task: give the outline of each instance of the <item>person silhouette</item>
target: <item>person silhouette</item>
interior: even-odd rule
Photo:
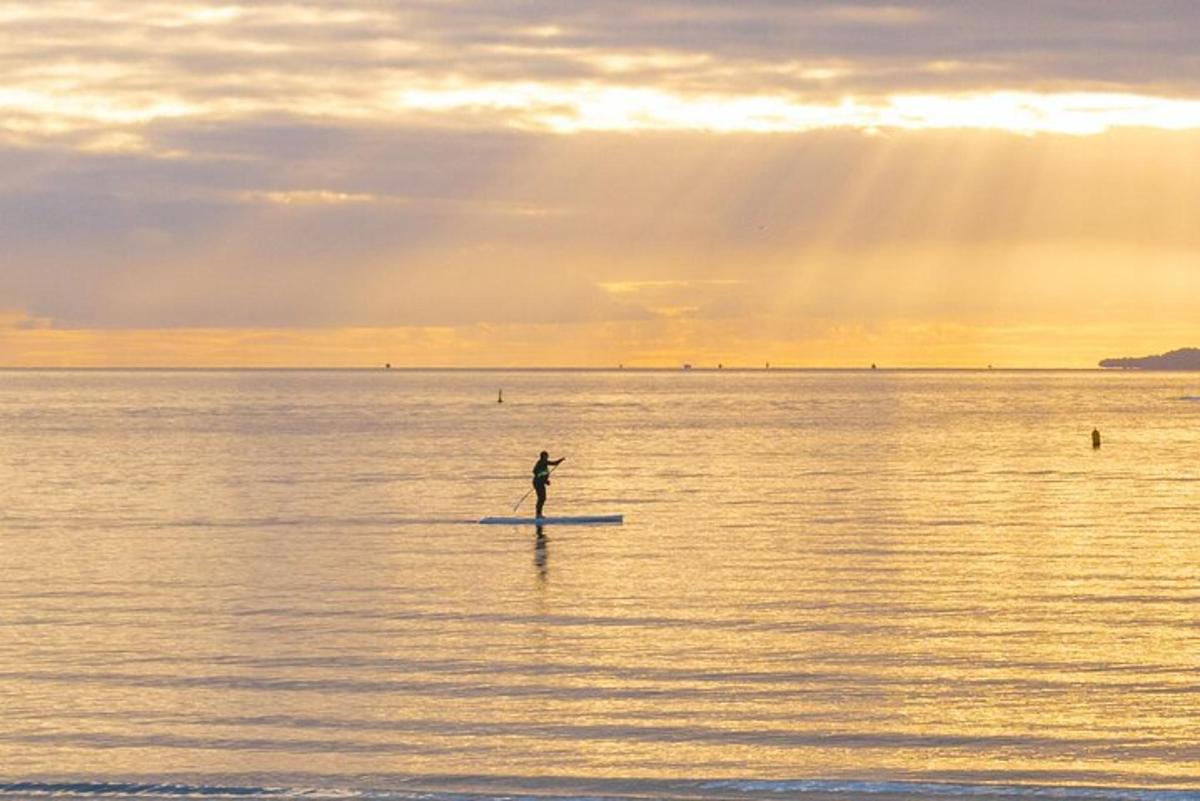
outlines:
[[[548,452],[542,451],[537,462],[533,468],[533,486],[537,495],[537,499],[535,517],[543,518],[543,510],[546,500],[546,488],[550,483],[549,477],[551,470],[551,466],[558,466],[566,457],[550,461]]]

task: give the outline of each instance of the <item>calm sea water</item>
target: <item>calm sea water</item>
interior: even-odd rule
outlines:
[[[766,798],[1011,797],[1175,801],[1200,798],[1200,739],[1200,374],[868,372],[11,372],[0,374],[0,797],[592,798]],[[625,526],[534,529],[475,525],[479,516],[511,513],[540,449],[568,458],[554,476],[547,513],[625,513]],[[1093,425],[1105,435],[1100,451],[1089,443]]]

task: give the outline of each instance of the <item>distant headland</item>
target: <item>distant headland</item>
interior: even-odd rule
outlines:
[[[1117,358],[1104,359],[1098,363],[1100,367],[1105,368],[1151,370],[1195,370],[1200,371],[1200,348],[1181,348],[1164,354],[1141,357]]]

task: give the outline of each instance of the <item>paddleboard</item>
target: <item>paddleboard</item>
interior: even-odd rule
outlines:
[[[485,517],[478,522],[484,525],[572,525],[623,524],[623,515],[593,515],[585,516],[546,517],[541,518],[527,517]]]

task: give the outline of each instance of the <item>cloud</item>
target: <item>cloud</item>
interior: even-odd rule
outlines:
[[[491,128],[502,126],[552,131],[678,129],[721,131],[799,131],[825,127],[1000,127],[1018,131],[1095,133],[1116,126],[1197,127],[1200,8],[1190,3],[1154,0],[1134,6],[1050,0],[1030,9],[1023,3],[933,0],[904,3],[785,2],[761,0],[732,4],[623,0],[571,5],[534,0],[515,7],[480,1],[386,5],[370,2],[138,3],[41,0],[9,5],[0,20],[0,64],[7,81],[0,93],[0,135],[17,144],[48,140],[96,150],[129,151],[150,146],[140,133],[147,124],[177,119],[196,126],[284,115],[320,123]]]
[[[43,330],[51,327],[52,323],[48,319],[31,316],[27,312],[19,310],[6,310],[0,309],[0,330],[27,331]]]
[[[280,121],[193,131],[175,121],[146,134],[165,148],[204,149],[204,158],[161,158],[143,154],[96,154],[47,149],[0,150],[0,235],[6,244],[0,291],[5,303],[69,327],[448,325],[644,319],[663,313],[750,317],[777,307],[788,292],[809,300],[782,313],[816,313],[820,307],[873,316],[917,310],[930,313],[992,296],[987,286],[1003,286],[1018,299],[1029,295],[1019,284],[1002,282],[1011,256],[1031,282],[1050,259],[1030,256],[1045,243],[1076,243],[1080,253],[1112,252],[1140,265],[1144,253],[1185,253],[1200,246],[1191,210],[1200,205],[1199,133],[1134,132],[1089,138],[1020,138],[993,133],[917,132],[883,136],[841,131],[770,137],[687,134],[550,136],[531,134],[317,128]],[[1164,284],[1150,277],[1139,297],[1147,303]]]
[[[563,2],[304,0],[212,3],[39,0],[0,7],[0,238],[0,302],[43,327],[51,320],[57,331],[378,328],[436,331],[494,325],[528,332],[546,326],[650,337],[657,358],[674,347],[699,348],[700,335],[784,341],[812,319],[847,331],[907,315],[1053,316],[1057,307],[1078,316],[1118,309],[1126,321],[1167,307],[1195,288],[1179,266],[1200,244],[1191,211],[1200,205],[1200,5],[1183,0],[1123,4],[1086,1],[687,0]],[[1095,284],[1078,291],[1065,274],[1052,281],[1059,298],[1034,290],[1073,251],[1105,266]],[[1123,280],[1120,263],[1146,280]]]

